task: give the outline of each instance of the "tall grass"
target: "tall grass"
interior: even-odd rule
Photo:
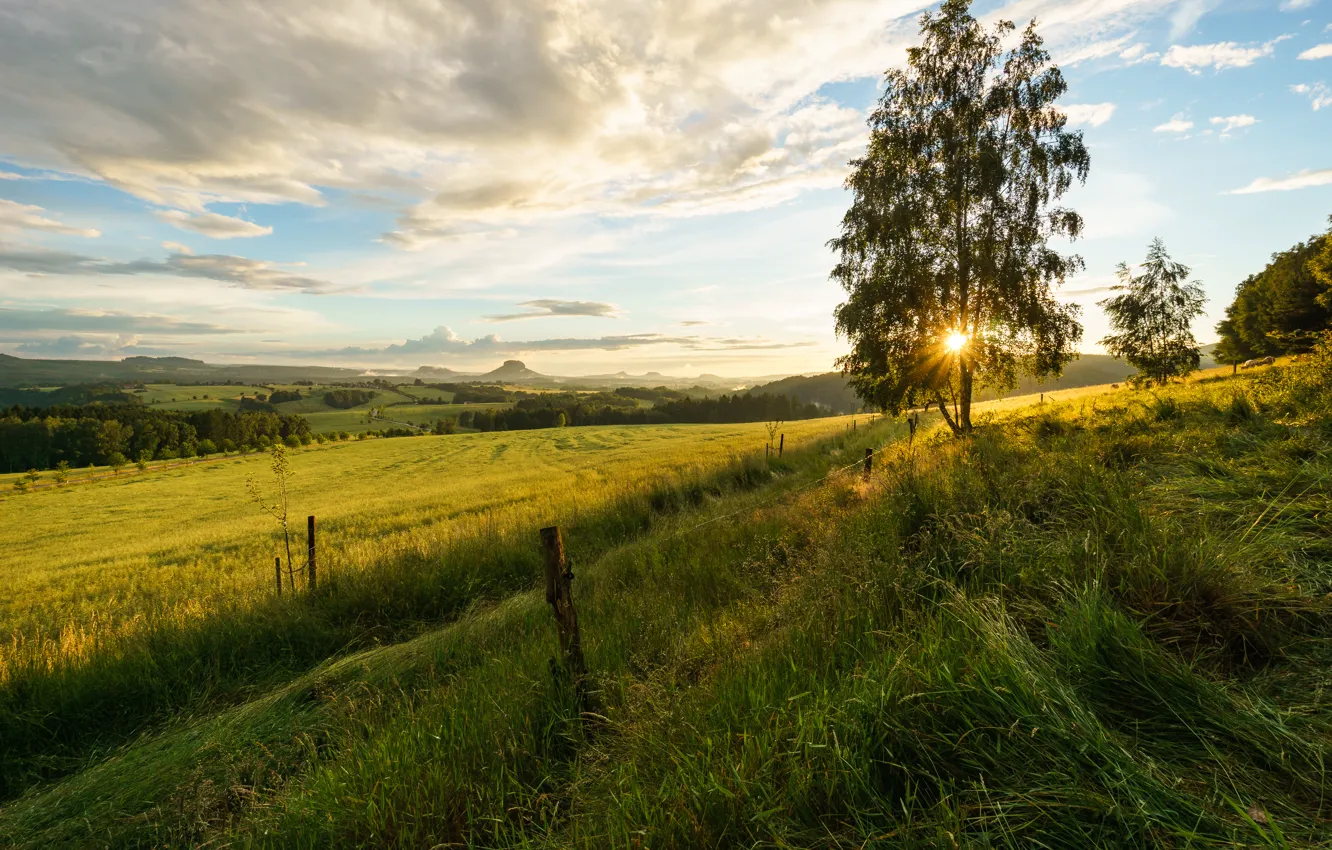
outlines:
[[[158,731],[8,804],[0,814],[0,838],[18,846],[101,844],[112,846],[863,847],[1332,846],[1326,767],[1332,740],[1332,713],[1324,694],[1332,667],[1329,438],[1299,407],[1276,409],[1248,378],[1166,389],[1153,396],[1129,391],[1000,413],[969,443],[928,438],[884,452],[869,482],[853,471],[804,487],[862,450],[845,439],[757,484],[694,500],[685,486],[655,500],[683,508],[629,539],[578,551],[575,588],[598,716],[586,719],[549,664],[557,641],[543,597],[528,589],[469,607],[456,620],[396,644],[365,648],[236,703]],[[1231,415],[1236,393],[1253,401],[1253,416]]]

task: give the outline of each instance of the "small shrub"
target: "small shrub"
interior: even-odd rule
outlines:
[[[1149,409],[1155,419],[1161,422],[1177,421],[1183,413],[1181,405],[1174,397],[1154,397]]]
[[[1241,425],[1253,422],[1258,416],[1257,410],[1247,395],[1237,393],[1232,398],[1225,411],[1227,420],[1231,425]]]

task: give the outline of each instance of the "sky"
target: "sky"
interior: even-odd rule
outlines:
[[[845,294],[827,278],[835,260],[826,246],[847,207],[846,164],[861,153],[885,69],[901,66],[929,4],[920,0],[662,0],[99,0],[95,3],[0,0],[0,352],[26,357],[103,359],[170,354],[218,362],[313,363],[385,370],[430,365],[480,372],[514,358],[545,374],[647,373],[747,376],[828,371],[847,344],[835,335],[832,312]],[[1035,20],[1071,86],[1061,103],[1092,152],[1090,179],[1066,199],[1088,222],[1077,244],[1087,271],[1063,284],[1060,297],[1084,306],[1085,352],[1109,331],[1098,307],[1119,263],[1140,261],[1155,236],[1203,282],[1210,302],[1194,333],[1206,343],[1238,284],[1276,253],[1328,228],[1332,190],[1332,0],[978,0],[973,11],[984,19]]]

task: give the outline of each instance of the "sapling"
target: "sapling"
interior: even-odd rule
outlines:
[[[252,475],[247,478],[246,486],[252,500],[259,506],[261,510],[274,518],[282,529],[287,558],[289,586],[294,588],[294,571],[290,543],[289,514],[289,481],[292,474],[284,445],[280,442],[275,442],[271,451],[271,470],[274,478],[276,489],[272,502],[265,496],[256,478]]]

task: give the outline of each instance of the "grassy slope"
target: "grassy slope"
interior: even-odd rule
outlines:
[[[546,667],[555,640],[544,601],[535,591],[519,593],[409,641],[357,652],[227,709],[189,718],[0,811],[0,836],[21,847],[62,844],[260,846],[422,846],[459,841],[491,846],[1140,846],[1329,845],[1325,767],[1332,715],[1321,693],[1332,681],[1328,618],[1332,448],[1326,431],[1254,411],[1244,378],[1149,394],[1089,395],[1038,410],[1008,408],[1003,426],[965,446],[944,440],[882,454],[872,482],[851,474],[803,488],[889,434],[864,432],[778,464],[770,484],[656,521],[651,534],[599,552],[572,526],[582,620],[599,717],[581,732],[569,695]],[[687,487],[659,491],[662,504],[694,502]]]

